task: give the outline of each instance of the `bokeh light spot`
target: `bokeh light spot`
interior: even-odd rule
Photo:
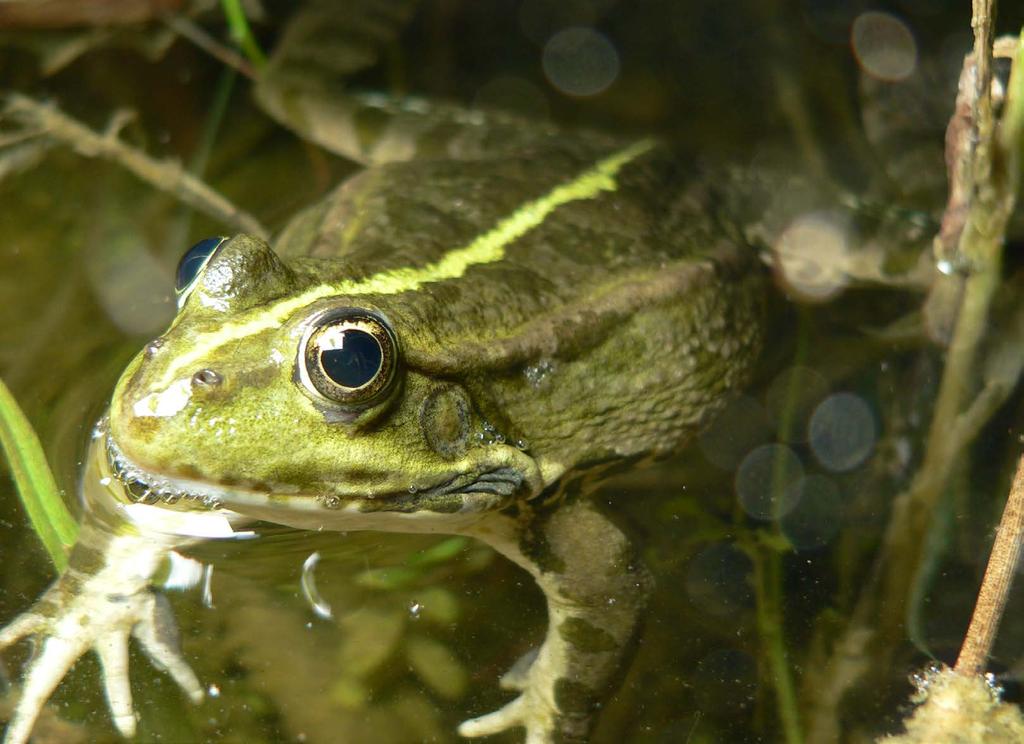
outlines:
[[[752,567],[749,557],[733,545],[726,543],[717,543],[706,548],[690,560],[687,566],[685,584],[689,601],[702,612],[721,617],[733,617],[739,612],[752,606],[753,600],[749,579]]]
[[[795,505],[795,498],[799,496],[799,491],[794,491],[791,486],[803,477],[803,467],[798,456],[787,446],[779,444],[765,444],[754,449],[744,458],[736,472],[735,489],[741,505],[745,512],[752,517],[763,520],[779,519]]]
[[[726,471],[733,471],[746,454],[756,446],[765,442],[770,438],[772,431],[766,412],[759,402],[748,396],[738,396],[729,402],[726,406],[715,418],[711,425],[699,435],[698,443],[703,454],[710,462]]]
[[[869,11],[860,14],[853,22],[851,30],[851,43],[854,54],[865,73],[881,80],[891,82],[903,81],[913,73],[917,63],[917,48],[913,34],[904,22],[895,16],[883,12]]]
[[[834,472],[842,472],[850,470],[862,463],[872,453],[876,440],[876,427],[874,415],[866,402],[852,393],[836,393],[825,399],[815,410],[809,423],[808,440],[813,453],[823,467]]]
[[[812,368],[801,366],[792,366],[779,373],[768,387],[765,396],[765,405],[769,419],[773,421],[789,420],[788,431],[779,432],[779,437],[791,442],[801,442],[806,440],[807,430],[806,424],[814,408],[829,393],[829,383],[821,374]]]
[[[542,54],[542,64],[546,77],[555,88],[568,95],[583,97],[595,95],[607,89],[618,77],[620,66],[619,55],[612,43],[602,34],[593,29],[585,27],[572,27],[559,32],[552,36],[545,45]]]
[[[479,88],[474,99],[474,107],[491,108],[515,113],[531,117],[533,119],[547,119],[549,115],[548,101],[543,91],[530,82],[522,78],[513,76],[500,76],[492,79]]]
[[[800,299],[808,301],[824,301],[831,298],[844,288],[847,282],[847,269],[849,258],[848,228],[840,218],[825,212],[811,212],[795,219],[780,235],[773,248],[773,255],[777,277],[785,289]]]
[[[793,508],[780,520],[781,531],[797,550],[807,550],[819,548],[828,544],[838,532],[840,525],[841,498],[839,488],[830,478],[822,475],[810,475],[792,484],[790,488],[797,493],[792,499],[795,503]]]

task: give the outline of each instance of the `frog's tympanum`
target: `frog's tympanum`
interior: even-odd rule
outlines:
[[[587,498],[592,486],[616,466],[655,459],[681,447],[745,379],[758,348],[762,297],[757,261],[706,182],[696,187],[692,168],[654,140],[620,142],[529,127],[514,119],[442,110],[439,125],[423,109],[370,99],[324,114],[323,99],[294,97],[264,102],[309,135],[368,166],[294,219],[271,244],[246,234],[200,242],[183,258],[178,274],[179,313],[164,334],[150,341],[124,371],[96,433],[83,488],[88,512],[68,570],[35,606],[0,631],[0,648],[31,635],[39,642],[5,741],[24,743],[44,702],[77,658],[90,649],[98,652],[114,721],[126,735],[136,728],[128,681],[129,636],[195,700],[203,697],[200,684],[176,648],[166,603],[149,585],[170,550],[201,540],[229,536],[256,519],[309,530],[365,530],[471,535],[530,572],[547,599],[548,631],[536,655],[500,681],[516,695],[503,709],[461,724],[460,734],[474,738],[522,726],[530,743],[586,741],[598,706],[616,678],[650,588],[648,575],[623,532]],[[372,106],[391,124],[375,142],[339,124],[360,107]],[[414,132],[426,147],[405,146],[402,132]]]

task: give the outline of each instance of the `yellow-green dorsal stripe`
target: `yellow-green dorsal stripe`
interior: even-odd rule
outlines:
[[[257,314],[249,320],[225,324],[215,331],[198,336],[187,353],[179,355],[167,369],[161,381],[161,388],[171,383],[180,369],[189,367],[226,343],[278,327],[295,312],[319,299],[332,296],[353,296],[371,294],[396,294],[419,289],[422,285],[461,277],[470,266],[501,261],[508,245],[542,223],[551,212],[566,203],[593,198],[604,192],[614,191],[617,187],[616,177],[620,169],[655,146],[653,141],[645,138],[601,160],[569,182],[563,183],[544,195],[523,205],[465,246],[451,250],[437,261],[418,267],[405,267],[384,271],[360,280],[348,280],[316,286],[296,296],[259,309]]]

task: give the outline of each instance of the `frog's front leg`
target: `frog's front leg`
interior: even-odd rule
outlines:
[[[522,693],[499,711],[464,722],[458,732],[467,737],[487,736],[516,727],[525,727],[527,744],[586,741],[593,722],[595,711],[617,675],[636,630],[652,582],[625,535],[586,499],[525,519],[497,514],[476,526],[470,533],[488,543],[530,572],[546,596],[549,622],[545,640],[528,669],[514,669],[502,682]]]
[[[106,694],[115,725],[126,737],[134,734],[136,723],[129,684],[128,639],[133,635],[154,665],[167,671],[194,702],[204,697],[199,682],[177,648],[177,632],[165,599],[151,591],[150,580],[173,545],[165,537],[127,529],[116,532],[86,521],[70,557],[68,568],[31,608],[0,630],[0,651],[22,639],[31,637],[36,643],[35,653],[26,666],[22,693],[3,740],[5,744],[21,744],[27,740],[47,699],[78,659],[91,649],[95,650],[101,662]]]

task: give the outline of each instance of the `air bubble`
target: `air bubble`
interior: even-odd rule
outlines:
[[[207,564],[203,566],[202,589],[201,593],[203,606],[209,609],[215,609],[212,587],[212,581],[214,566]]]
[[[334,495],[323,495],[318,498],[318,500],[321,506],[327,509],[334,510],[340,508],[340,498]]]
[[[505,435],[497,430],[495,426],[485,420],[480,427],[483,429],[475,434],[475,439],[479,442],[486,445],[503,444],[506,440]]]
[[[549,360],[542,360],[535,364],[528,366],[524,369],[524,375],[528,383],[534,388],[538,388],[543,384],[554,369],[554,364]]]
[[[316,583],[314,573],[320,558],[319,552],[313,552],[303,563],[302,573],[300,582],[304,596],[314,613],[323,619],[332,619],[332,611],[330,606],[319,593]]]

